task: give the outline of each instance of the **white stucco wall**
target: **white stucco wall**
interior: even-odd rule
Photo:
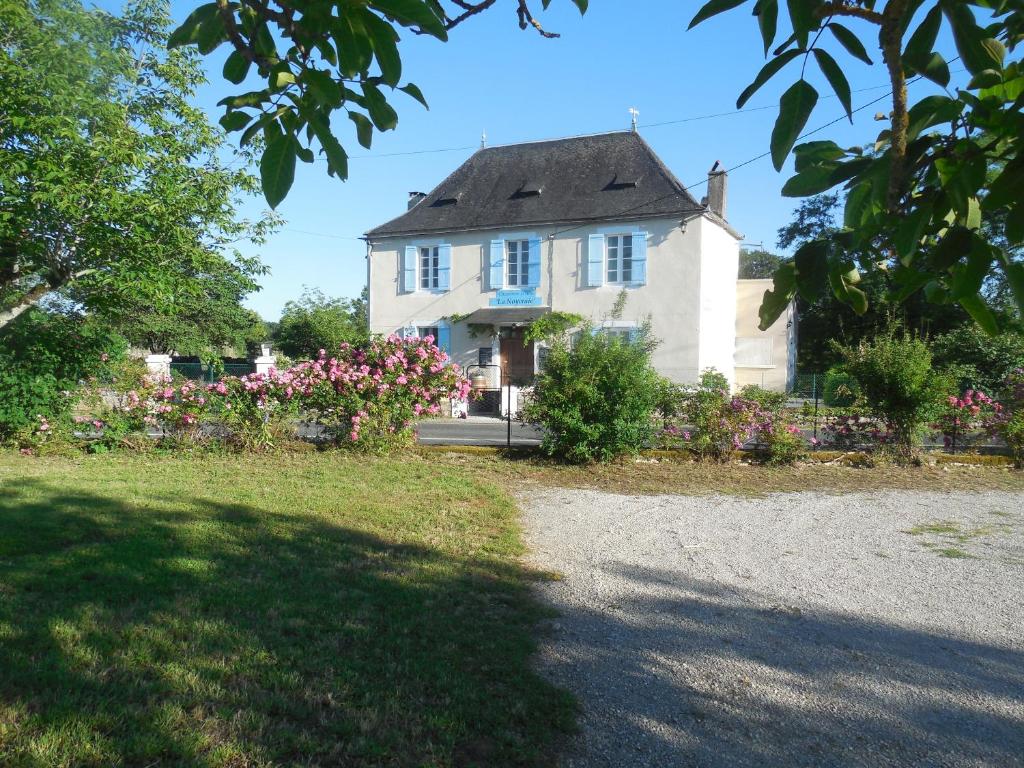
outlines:
[[[647,285],[626,288],[629,297],[621,322],[640,324],[649,317],[660,344],[653,356],[653,364],[663,374],[678,382],[693,382],[703,366],[712,365],[731,377],[735,319],[735,291],[738,250],[737,240],[716,224],[699,217],[681,228],[678,218],[579,227],[557,235],[558,227],[510,231],[493,230],[423,238],[386,238],[372,242],[369,253],[370,325],[371,333],[390,333],[405,326],[430,326],[453,314],[465,315],[487,306],[496,293],[488,289],[486,278],[490,240],[541,238],[541,280],[537,292],[543,304],[554,310],[582,314],[598,324],[607,318],[622,287],[616,286],[586,287],[587,242],[591,233],[648,232]],[[452,245],[450,290],[442,294],[425,291],[400,293],[401,256],[406,246],[444,245]],[[461,366],[477,362],[477,347],[491,344],[489,339],[472,339],[464,322],[452,326],[452,355]],[[710,276],[702,288],[703,275]]]
[[[759,329],[759,309],[765,292],[773,287],[772,279],[743,279],[737,281],[736,336],[741,342],[745,339],[758,339],[763,344],[770,344],[771,355],[764,365],[743,365],[736,363],[736,382],[738,387],[750,384],[755,384],[774,391],[785,391],[792,385],[795,374],[797,323],[795,304],[791,304],[766,332]]]
[[[729,381],[735,381],[734,358],[735,348],[736,288],[739,254],[739,242],[719,225],[703,218],[699,222],[701,242],[699,344],[698,367],[700,371],[713,368],[725,375]]]

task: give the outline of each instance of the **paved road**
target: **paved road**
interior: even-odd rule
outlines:
[[[418,425],[419,443],[429,445],[505,446],[507,438],[507,426],[506,421],[492,418],[472,417],[468,419],[444,419],[423,421]],[[540,433],[535,429],[512,420],[512,447],[537,446],[540,441]]]
[[[581,735],[563,762],[564,768],[836,768],[1021,768],[1024,764],[1024,495],[1004,493],[775,494],[762,499],[667,496],[634,497],[579,490],[552,490],[523,496],[528,536],[535,564],[564,578],[543,584],[542,593],[559,612],[542,644],[541,667],[557,683],[574,691],[582,702]]]

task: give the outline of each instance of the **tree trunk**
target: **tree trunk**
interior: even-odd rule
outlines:
[[[53,290],[51,286],[45,283],[35,287],[17,299],[13,305],[0,309],[0,331],[9,324],[26,311],[37,305],[42,298]]]

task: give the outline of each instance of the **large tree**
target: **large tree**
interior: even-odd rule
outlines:
[[[286,304],[274,338],[275,343],[287,355],[294,358],[314,359],[322,349],[333,355],[342,343],[357,344],[367,341],[369,335],[366,314],[366,288],[358,299],[332,298],[315,289],[306,289],[298,300],[290,301]]]
[[[216,262],[220,253],[242,239],[260,240],[274,224],[272,217],[249,223],[239,218],[235,207],[241,196],[258,190],[258,183],[248,170],[249,155],[228,150],[223,135],[190,101],[203,78],[196,54],[164,48],[170,22],[165,2],[141,0],[119,16],[83,8],[77,0],[0,0],[0,222],[0,329],[54,291],[69,291],[88,309],[102,312],[132,306],[173,307],[183,296],[196,295],[192,270]]]
[[[324,0],[217,0],[199,5],[169,39],[170,46],[194,46],[205,55],[226,43],[233,49],[222,70],[226,80],[240,85],[253,71],[265,86],[226,97],[220,104],[226,107],[221,123],[229,131],[240,131],[243,146],[261,134],[265,142],[260,168],[263,188],[267,201],[274,207],[286,196],[293,182],[296,160],[313,163],[317,148],[327,160],[327,172],[343,179],[348,176],[348,155],[331,124],[332,115],[339,112],[349,118],[359,144],[370,147],[374,131],[387,131],[397,127],[398,115],[388,98],[397,89],[426,106],[426,99],[415,83],[404,82],[402,61],[398,46],[401,29],[447,41],[449,31],[496,4],[496,0],[362,0],[353,3]],[[543,28],[533,15],[534,0],[515,0],[514,6],[520,29],[534,29],[546,38],[559,36]],[[583,14],[590,0],[570,0]],[[552,0],[537,0],[545,10]]]
[[[740,108],[761,86],[788,66],[800,75],[781,97],[779,114],[771,138],[771,157],[779,171],[793,151],[796,175],[785,184],[783,194],[804,198],[842,185],[848,191],[842,227],[828,238],[808,240],[776,275],[774,291],[767,293],[761,310],[762,328],[771,324],[798,293],[810,301],[828,290],[859,313],[868,311],[868,295],[859,284],[870,274],[884,270],[892,276],[891,296],[899,301],[922,291],[929,301],[946,306],[958,304],[991,333],[997,330],[997,321],[981,290],[994,271],[1004,277],[1019,307],[1024,307],[1024,262],[983,234],[986,221],[1002,217],[1010,247],[1024,241],[1024,114],[1024,69],[1013,55],[1024,36],[1024,2],[1013,0],[788,0],[788,23],[779,46],[780,0],[709,0],[692,19],[691,27],[723,12],[748,4],[757,20],[769,60],[736,102]],[[818,92],[810,80],[815,65],[852,120],[852,92],[842,66],[835,57],[841,52],[870,66],[877,56],[891,83],[889,124],[870,148],[844,148],[832,141],[818,140],[796,146],[818,101]],[[948,63],[935,48],[943,27],[949,32],[971,80],[963,89],[927,96],[912,104],[907,93],[910,80],[925,78],[945,88],[951,80]]]

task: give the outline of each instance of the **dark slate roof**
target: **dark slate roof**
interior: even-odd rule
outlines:
[[[557,223],[620,220],[703,213],[707,211],[687,191],[636,132],[627,131],[480,149],[408,212],[366,233],[370,238],[427,233],[452,232]]]

